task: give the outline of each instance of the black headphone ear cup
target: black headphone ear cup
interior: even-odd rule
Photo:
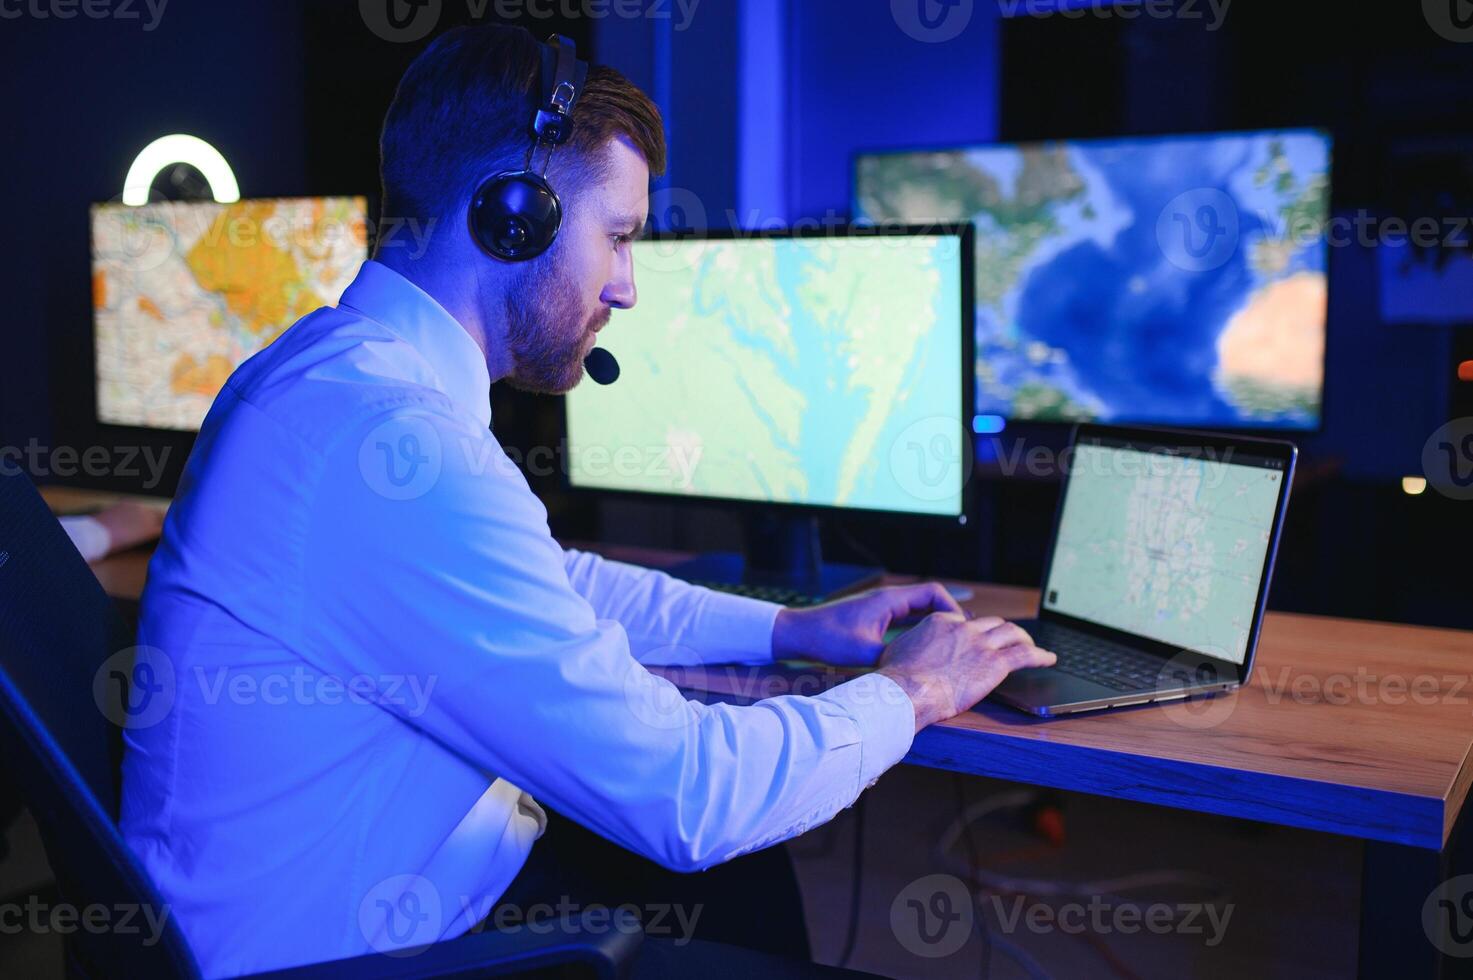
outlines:
[[[496,174],[482,183],[473,197],[469,211],[469,223],[472,236],[481,248],[490,255],[504,261],[525,261],[541,255],[553,244],[561,225],[562,211],[558,197],[544,178],[530,170]]]

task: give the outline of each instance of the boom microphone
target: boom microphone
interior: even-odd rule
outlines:
[[[590,378],[599,385],[608,385],[617,380],[620,374],[620,369],[617,361],[613,355],[605,349],[600,347],[594,347],[585,358],[584,363],[585,368]]]

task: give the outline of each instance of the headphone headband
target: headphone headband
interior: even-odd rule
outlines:
[[[586,63],[578,60],[574,43],[563,35],[553,34],[541,48],[541,77],[542,100],[531,121],[531,134],[536,143],[557,146],[565,143],[571,133],[571,114],[585,82],[588,69]]]

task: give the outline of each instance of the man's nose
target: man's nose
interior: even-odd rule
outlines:
[[[614,308],[627,309],[634,307],[637,301],[637,291],[632,277],[621,277],[610,281],[605,287],[600,298],[606,304]]]

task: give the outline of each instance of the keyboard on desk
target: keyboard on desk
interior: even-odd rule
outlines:
[[[714,590],[775,603],[791,607],[802,607],[816,605],[823,601],[823,597],[813,595],[787,587],[742,583],[707,581],[693,581],[692,584],[703,586]]]
[[[1195,680],[1188,671],[1160,658],[1081,632],[1042,623],[1032,623],[1027,626],[1037,646],[1056,653],[1058,660],[1054,670],[1097,683],[1116,691],[1145,691],[1184,686]]]

